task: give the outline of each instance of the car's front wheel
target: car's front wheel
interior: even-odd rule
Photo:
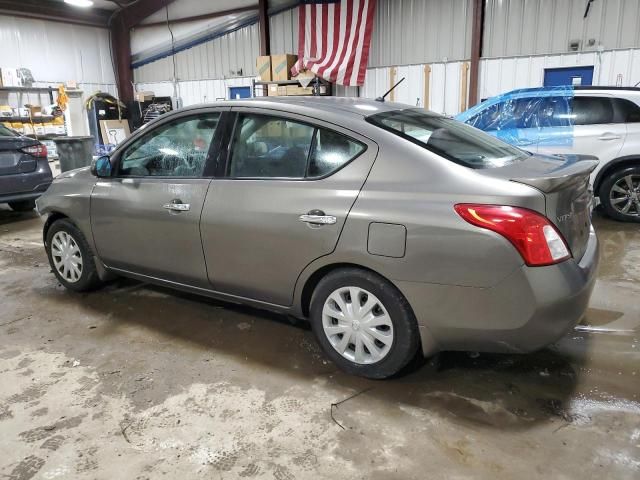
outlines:
[[[336,270],[330,273],[319,282],[313,294],[310,311],[312,328],[319,343],[331,360],[348,373],[376,379],[386,378],[397,374],[416,356],[419,346],[419,332],[416,320],[409,304],[397,288],[380,276],[372,272],[353,268]]]
[[[68,289],[79,292],[95,289],[102,284],[97,272],[92,251],[81,231],[70,221],[66,219],[61,219],[54,222],[49,229],[46,236],[46,250],[51,268],[62,285]]]
[[[30,211],[34,209],[36,205],[35,200],[25,200],[21,201],[9,202],[8,204],[11,209],[17,212],[26,212]]]
[[[607,215],[616,220],[628,222],[640,222],[640,166],[633,166],[615,171],[606,178],[601,185],[599,194],[600,200]]]

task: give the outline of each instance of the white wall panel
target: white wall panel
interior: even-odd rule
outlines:
[[[110,59],[109,36],[106,29],[15,17],[0,15],[0,67],[22,67],[30,69],[36,81],[53,83],[74,80],[81,82],[115,84],[115,78]]]
[[[510,56],[561,53],[570,53],[569,42],[576,40],[580,42],[580,51],[596,51],[600,45],[605,50],[640,47],[640,0],[597,0],[592,3],[586,20],[584,16],[587,0],[486,0],[483,57],[506,57]]]
[[[578,66],[594,66],[594,73],[593,84],[611,86],[632,86],[640,81],[640,49],[606,51],[601,53],[594,52],[554,55],[483,59],[480,63],[480,97],[485,98],[519,88],[538,87],[543,85],[545,68],[556,68]]]
[[[428,64],[431,70],[429,74],[429,110],[448,115],[454,115],[460,112],[461,100],[461,76],[468,71],[463,69],[464,62],[449,62]],[[424,107],[425,73],[425,64],[396,67],[395,81],[398,82],[402,77],[406,78],[394,91],[394,101],[417,107]],[[385,93],[390,87],[390,73],[391,67],[369,68],[366,73],[365,83],[360,92],[362,97],[374,99]],[[469,96],[467,91],[465,99]]]
[[[253,77],[237,77],[239,78],[184,81],[177,82],[176,86],[178,95],[182,102],[182,106],[187,106],[204,103],[212,102],[229,98],[229,87],[238,86],[251,86],[251,81]],[[136,91],[150,91],[154,92],[156,96],[174,96],[174,89],[173,82],[167,81],[161,81],[159,82],[144,82],[136,84]]]

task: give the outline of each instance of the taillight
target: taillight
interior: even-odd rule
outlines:
[[[22,148],[19,150],[22,152],[38,158],[47,158],[47,149],[45,145],[39,144],[31,146]]]
[[[528,209],[518,207],[491,205],[457,204],[454,208],[459,215],[470,224],[493,231],[503,236],[512,243],[521,255],[528,266],[541,266],[555,264],[567,259],[571,256],[564,240],[561,235],[546,217],[538,213]]]

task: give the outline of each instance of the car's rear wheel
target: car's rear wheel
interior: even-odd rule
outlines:
[[[47,231],[46,240],[46,250],[51,268],[62,285],[66,288],[77,292],[92,290],[102,285],[95,266],[94,256],[82,232],[70,221],[66,219],[61,219],[54,222]]]
[[[419,344],[419,332],[414,315],[407,301],[393,285],[379,275],[369,271],[353,268],[336,270],[330,273],[319,282],[312,297],[310,312],[312,328],[319,343],[331,360],[348,373],[376,379],[385,378],[395,375],[408,365],[418,352]]]
[[[13,210],[17,212],[27,212],[33,210],[36,206],[35,200],[24,200],[22,201],[8,202],[9,207]]]
[[[634,166],[615,171],[606,178],[601,185],[599,194],[600,200],[607,215],[616,220],[628,222],[640,222],[640,166]]]

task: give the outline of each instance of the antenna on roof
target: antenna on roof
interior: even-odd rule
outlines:
[[[404,77],[394,85],[383,95],[375,99],[375,100],[380,102],[384,102],[386,97],[400,84],[405,80],[405,77]]]

